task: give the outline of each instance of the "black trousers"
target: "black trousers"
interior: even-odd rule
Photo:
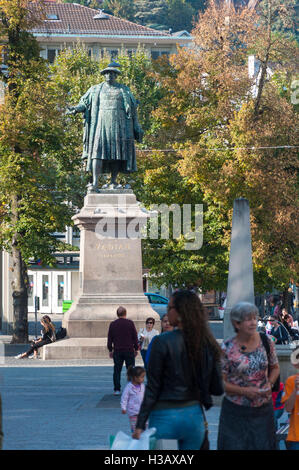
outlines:
[[[37,343],[32,343],[30,348],[26,353],[27,356],[31,355],[34,351],[43,346],[51,343],[51,341],[50,339],[46,339],[41,341],[40,341]]]
[[[114,387],[114,391],[120,391],[121,389],[120,378],[121,380],[121,373],[124,361],[125,363],[127,370],[129,366],[135,366],[135,356],[134,352],[122,351],[115,351],[113,354],[114,366],[113,379]]]

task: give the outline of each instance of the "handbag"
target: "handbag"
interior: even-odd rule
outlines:
[[[267,335],[260,333],[260,338],[261,336],[262,343],[266,351],[268,360],[268,375],[270,371],[270,347],[268,341]],[[273,385],[272,390],[274,392],[278,392],[280,388],[280,374]]]
[[[208,422],[207,422],[205,414],[202,405],[201,407],[204,419],[205,431],[204,439],[202,444],[200,448],[200,450],[208,450],[210,449],[210,445],[208,437]]]

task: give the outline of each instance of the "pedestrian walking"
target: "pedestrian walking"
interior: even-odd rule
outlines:
[[[113,358],[114,364],[113,380],[114,386],[114,395],[120,395],[121,385],[120,381],[123,364],[125,363],[127,370],[131,366],[135,366],[135,358],[138,352],[138,343],[137,332],[133,321],[127,318],[127,310],[121,306],[117,310],[117,316],[118,318],[109,325],[107,344],[107,349],[108,347],[110,357]]]
[[[134,433],[136,425],[137,418],[144,395],[145,388],[144,383],[145,375],[146,373],[144,368],[139,366],[129,366],[127,373],[128,383],[125,388],[122,394],[121,399],[121,409],[123,414],[127,414],[129,418],[130,423],[131,433]]]
[[[146,324],[145,328],[140,329],[138,333],[138,339],[140,347],[140,351],[145,367],[146,365],[146,355],[148,347],[151,341],[155,336],[159,335],[159,331],[153,328],[155,323],[155,319],[151,317],[150,317],[146,319]]]
[[[193,292],[185,290],[173,292],[168,305],[168,320],[175,329],[157,336],[152,340],[152,347],[147,370],[147,383],[144,397],[138,417],[133,437],[139,439],[148,419],[150,428],[157,428],[155,436],[158,439],[174,439],[178,440],[179,449],[184,450],[200,449],[204,441],[205,435],[205,420],[202,405],[207,409],[213,405],[211,395],[219,395],[223,393],[221,372],[219,365],[221,351],[217,342],[210,331],[206,315],[199,297]]]
[[[276,442],[274,414],[272,399],[272,388],[279,375],[279,367],[274,342],[266,336],[269,346],[269,365],[267,352],[263,344],[262,339],[257,330],[257,320],[259,312],[255,305],[247,302],[241,302],[232,308],[230,316],[236,335],[222,344],[223,353],[222,360],[222,365],[225,393],[221,409],[218,436],[218,450],[276,450]]]
[[[16,359],[22,359],[30,357],[36,359],[38,355],[38,349],[47,344],[53,343],[56,339],[55,329],[55,325],[52,323],[51,319],[48,315],[44,315],[41,320],[42,329],[41,334],[41,338],[33,341],[29,350],[24,353],[15,356]]]
[[[298,370],[297,374],[291,376],[286,380],[284,392],[282,398],[282,402],[285,403],[285,410],[290,414],[290,418],[289,431],[286,440],[286,446],[288,450],[299,450],[299,346],[291,353],[291,364]]]
[[[174,328],[171,324],[170,326],[169,319],[167,313],[163,315],[163,316],[161,319],[161,334],[169,331],[173,331]],[[149,345],[146,352],[145,363],[146,367],[147,367],[149,360],[152,344],[152,340],[149,344]]]

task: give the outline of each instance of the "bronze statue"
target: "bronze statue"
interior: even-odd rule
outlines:
[[[114,62],[100,72],[105,76],[105,81],[92,87],[82,96],[78,105],[68,108],[67,114],[84,113],[83,158],[86,162],[86,171],[92,171],[92,182],[88,186],[88,193],[98,192],[98,178],[100,174],[111,173],[111,185],[107,184],[103,187],[116,188],[122,188],[116,182],[118,172],[127,173],[137,171],[134,139],[141,143],[143,132],[138,122],[137,113],[137,103],[127,86],[117,83],[116,79],[120,72],[118,63]]]

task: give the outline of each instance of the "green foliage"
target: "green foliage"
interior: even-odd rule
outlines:
[[[157,285],[171,285],[176,287],[199,286],[203,291],[215,288],[225,289],[228,263],[225,247],[221,246],[224,221],[220,210],[212,202],[205,198],[199,185],[194,185],[179,173],[179,157],[174,153],[166,153],[160,152],[149,154],[141,152],[138,156],[138,174],[134,175],[133,188],[138,198],[148,209],[165,204],[169,206],[176,203],[181,209],[181,217],[183,217],[183,204],[190,205],[192,217],[192,232],[195,228],[194,221],[194,214],[195,204],[204,204],[203,246],[198,249],[186,250],[185,242],[192,241],[184,236],[183,226],[179,239],[174,232],[173,220],[170,215],[170,235],[168,240],[160,237],[156,240],[149,237],[143,240],[143,265],[151,270],[149,274]],[[161,236],[161,218],[159,218],[159,228]],[[149,235],[150,225],[147,230]]]
[[[101,0],[75,0],[77,1],[71,0],[62,0],[63,3],[75,3],[88,7],[93,8],[97,8],[101,7]]]
[[[166,19],[167,15],[167,2],[164,0],[151,0],[150,2],[147,0],[135,0],[136,13],[134,17],[136,22],[145,26],[158,25],[159,29],[167,29],[167,23]]]
[[[167,18],[167,23],[173,31],[187,30],[190,31],[193,26],[193,19],[195,16],[196,12],[190,4],[184,0],[167,0],[168,5]]]
[[[270,27],[266,28],[259,23],[254,12],[231,12],[229,24],[224,23],[225,12],[220,10],[218,3],[212,2],[211,8],[204,13],[193,32],[197,49],[180,51],[170,58],[171,65],[161,77],[161,84],[167,91],[154,115],[161,127],[156,130],[155,147],[176,149],[178,153],[177,168],[184,185],[178,179],[178,184],[187,195],[193,188],[198,188],[198,202],[203,202],[205,210],[204,244],[201,250],[207,262],[203,271],[198,270],[199,279],[204,271],[206,280],[211,280],[210,269],[216,270],[214,288],[218,289],[223,281],[218,266],[222,265],[222,277],[226,274],[233,202],[235,198],[245,197],[250,201],[255,285],[257,292],[262,292],[274,286],[279,288],[298,275],[298,231],[295,224],[298,219],[298,151],[294,149],[271,149],[267,147],[298,145],[298,116],[290,98],[290,88],[296,51],[295,43],[280,35],[273,34]],[[259,86],[260,93],[258,107],[251,94],[252,84],[248,77],[247,56],[254,50],[277,72],[266,78]],[[159,272],[159,262],[161,277],[168,269],[167,260],[176,250],[173,242],[165,244],[164,262],[161,258],[163,249],[155,266],[155,275]],[[209,226],[218,228],[218,235],[209,237]],[[167,195],[167,186],[164,179],[160,192]],[[237,48],[235,39],[237,32],[243,46]],[[158,183],[152,184],[153,195]],[[184,274],[188,277],[188,265]],[[205,252],[205,241],[209,246]],[[215,255],[217,247],[220,256]],[[185,264],[179,256],[179,263]],[[207,220],[207,210],[210,215]]]
[[[267,0],[262,0],[258,5],[257,10],[262,21],[267,21],[267,19],[271,18],[272,28],[273,32],[283,33],[284,34],[291,38],[295,38],[299,42],[298,20],[298,4],[296,0],[276,0],[271,2],[271,6]]]
[[[105,11],[106,12],[113,15],[117,17],[123,18],[132,21],[134,21],[134,17],[136,12],[136,7],[134,3],[134,0],[104,0],[104,1],[101,6]]]

